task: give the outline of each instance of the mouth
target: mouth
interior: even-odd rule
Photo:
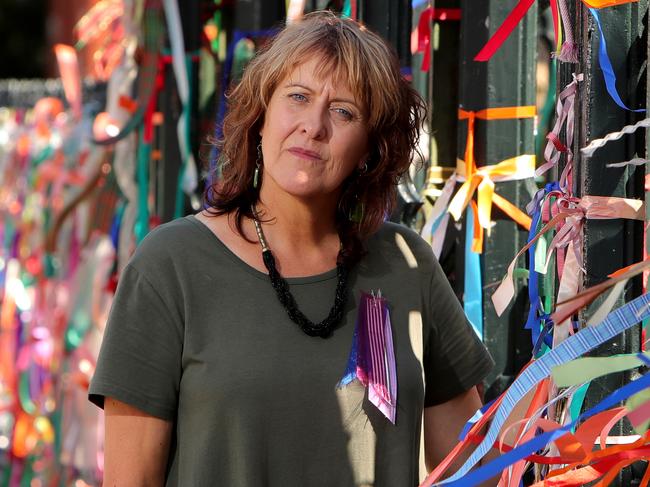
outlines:
[[[312,161],[317,161],[322,159],[319,153],[298,147],[292,147],[288,149],[290,153],[300,158]]]

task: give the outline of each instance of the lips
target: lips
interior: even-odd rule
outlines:
[[[292,154],[300,158],[311,160],[321,160],[322,158],[318,152],[313,151],[305,149],[298,147],[291,147],[288,151]]]

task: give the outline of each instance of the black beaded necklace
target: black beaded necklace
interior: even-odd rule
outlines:
[[[270,280],[280,302],[287,312],[291,320],[297,324],[303,332],[310,336],[329,337],[334,329],[341,320],[346,299],[346,292],[348,272],[347,267],[341,263],[337,263],[337,276],[338,280],[335,295],[334,304],[326,318],[319,323],[315,323],[308,319],[298,308],[295,299],[291,293],[287,282],[277,271],[275,259],[268,247],[254,204],[251,208],[256,231],[262,250],[263,261],[269,273]]]

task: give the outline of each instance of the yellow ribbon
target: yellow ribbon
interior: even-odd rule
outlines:
[[[474,159],[474,136],[476,119],[492,120],[535,117],[536,111],[536,106],[523,106],[521,107],[505,107],[484,109],[476,112],[459,109],[458,116],[459,120],[468,120],[468,126],[464,160],[457,159],[457,172],[460,180],[464,177],[465,181],[450,203],[448,210],[451,215],[458,221],[475,193],[477,194],[477,208],[474,214],[474,223],[475,233],[472,245],[473,252],[481,252],[483,245],[483,231],[476,231],[479,227],[490,232],[491,212],[493,203],[516,222],[528,230],[531,224],[531,218],[514,205],[494,192],[494,182],[523,179],[534,176],[535,166],[535,156],[528,154],[518,156],[502,161],[498,164],[477,168]]]

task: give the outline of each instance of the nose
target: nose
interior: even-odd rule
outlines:
[[[306,111],[305,110],[302,129],[304,133],[313,139],[320,140],[326,137],[327,131],[327,118],[328,110],[320,105],[315,103]]]

